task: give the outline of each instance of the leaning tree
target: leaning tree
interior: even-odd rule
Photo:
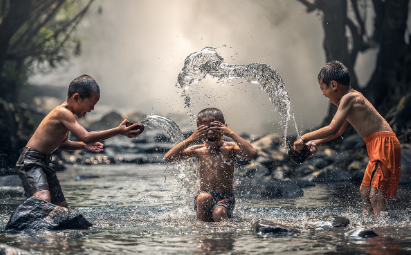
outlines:
[[[407,28],[407,21],[409,10],[409,0],[331,0],[316,0],[312,1],[304,0],[297,0],[307,7],[308,14],[315,11],[321,16],[324,33],[323,45],[327,61],[338,60],[344,63],[349,70],[352,78],[352,87],[362,92],[384,117],[388,120],[402,140],[409,140],[410,133],[404,132],[410,128],[411,108],[411,28]],[[374,71],[368,83],[360,89],[357,81],[357,77],[354,67],[359,53],[367,51],[372,48],[379,49]],[[328,114],[323,123],[328,124],[331,120],[336,110],[336,106],[330,105]],[[367,30],[367,24],[371,19],[373,23],[372,29]]]
[[[16,102],[18,99],[18,93],[21,87],[25,82],[30,68],[40,65],[44,66],[53,67],[59,62],[65,59],[69,56],[69,49],[71,49],[79,51],[80,41],[77,37],[73,36],[73,32],[93,1],[94,0],[0,0],[0,98],[9,102]]]
[[[25,105],[18,102],[20,88],[26,83],[31,70],[35,67],[39,69],[47,69],[55,67],[59,62],[66,59],[73,53],[80,53],[80,39],[75,36],[73,32],[89,8],[93,0],[0,0],[0,168],[14,165],[19,155],[19,150],[27,143],[36,125],[33,120],[31,110]]]

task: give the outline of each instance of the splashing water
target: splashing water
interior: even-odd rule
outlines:
[[[196,194],[198,190],[199,186],[198,175],[198,166],[193,159],[189,159],[175,163],[177,171],[176,177],[177,181],[181,184],[180,189],[176,196],[176,199],[181,201],[183,199],[190,199],[190,200],[186,202],[192,202],[189,196],[183,194]],[[152,114],[143,117],[140,122],[145,125],[149,126],[153,125],[157,127],[162,128],[168,135],[170,139],[174,144],[178,144],[184,140],[184,136],[179,127],[174,121],[163,116]]]
[[[248,83],[258,84],[260,89],[267,93],[270,101],[275,107],[281,116],[280,124],[283,130],[284,142],[285,147],[287,147],[286,138],[287,135],[288,121],[292,118],[294,122],[296,131],[298,136],[298,131],[294,116],[290,111],[290,99],[288,93],[285,89],[284,83],[278,72],[269,65],[261,63],[253,63],[246,65],[232,65],[225,63],[223,58],[216,52],[216,48],[207,47],[200,51],[193,53],[186,58],[183,69],[179,74],[176,86],[183,89],[182,97],[184,97],[185,107],[191,108],[191,99],[187,92],[187,90],[191,84],[200,82],[208,74],[223,82],[234,79],[241,78],[245,79]]]
[[[163,116],[152,114],[143,117],[140,122],[145,125],[150,125],[151,124],[163,129],[169,136],[171,141],[176,144],[181,142],[184,140],[184,136],[179,127],[174,121],[167,118]]]

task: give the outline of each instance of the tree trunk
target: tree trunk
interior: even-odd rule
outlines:
[[[326,61],[329,62],[333,60],[337,60],[343,63],[349,69],[351,80],[351,85],[354,89],[358,89],[357,77],[356,77],[354,69],[354,63],[351,59],[348,49],[348,46],[346,34],[346,24],[347,0],[335,0],[331,1],[327,0],[317,0],[315,3],[322,12],[323,16],[324,40],[323,44],[326,56]],[[336,105],[330,104],[327,117],[323,120],[323,125],[328,125],[331,121],[337,109]]]
[[[382,24],[380,45],[380,49],[375,70],[368,84],[364,90],[364,94],[372,104],[376,107],[380,114],[384,115],[393,107],[397,105],[399,101],[405,94],[408,90],[411,84],[410,74],[411,66],[411,60],[410,46],[405,43],[404,36],[407,28],[408,8],[409,0],[387,0],[385,3],[385,12]]]
[[[3,69],[9,47],[10,40],[16,32],[29,17],[32,6],[32,0],[11,0],[10,5],[5,14],[0,24],[0,91],[2,91],[0,96],[7,100],[10,100],[8,93],[5,92],[9,90],[8,86],[2,78]]]

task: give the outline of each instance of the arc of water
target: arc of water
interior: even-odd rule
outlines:
[[[184,140],[184,136],[179,127],[174,121],[165,117],[160,115],[151,114],[143,117],[140,122],[143,124],[147,125],[148,124],[152,124],[165,130],[168,135],[169,136],[171,141],[176,144],[183,141]]]
[[[175,176],[177,180],[181,185],[181,191],[176,195],[179,201],[187,199],[187,204],[191,203],[190,196],[184,195],[185,193],[191,195],[196,193],[198,189],[199,185],[198,178],[198,167],[192,159],[189,160],[178,162],[175,165],[178,172]],[[184,141],[184,136],[179,127],[174,121],[165,117],[160,115],[151,114],[143,117],[140,121],[142,124],[150,126],[151,125],[161,128],[166,132],[170,139],[175,145],[183,141]]]
[[[280,124],[283,129],[284,145],[287,147],[286,139],[289,119],[293,118],[297,134],[298,132],[294,117],[290,110],[290,99],[285,87],[283,80],[277,71],[269,65],[260,63],[253,63],[246,65],[232,65],[225,63],[223,58],[217,53],[215,48],[207,47],[200,51],[190,54],[185,60],[184,66],[178,77],[178,81],[176,86],[183,89],[184,102],[186,107],[190,108],[191,100],[187,92],[187,90],[191,84],[200,82],[207,74],[218,79],[220,81],[225,81],[233,79],[241,78],[245,79],[248,83],[258,84],[260,89],[267,93],[269,99],[281,116],[281,120]]]

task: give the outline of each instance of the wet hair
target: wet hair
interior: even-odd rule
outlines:
[[[318,75],[318,81],[323,83],[329,86],[332,80],[333,80],[343,85],[350,85],[350,77],[348,69],[345,65],[338,61],[332,61],[328,63],[320,70],[320,71]]]
[[[93,91],[99,93],[100,93],[100,89],[97,83],[91,76],[85,74],[76,78],[70,83],[67,96],[69,98],[76,93],[78,93],[79,94],[81,98],[90,98]]]
[[[219,121],[224,124],[225,124],[225,122],[223,114],[218,108],[208,108],[201,110],[197,115],[197,124],[204,118],[211,117],[215,118],[215,120]]]

